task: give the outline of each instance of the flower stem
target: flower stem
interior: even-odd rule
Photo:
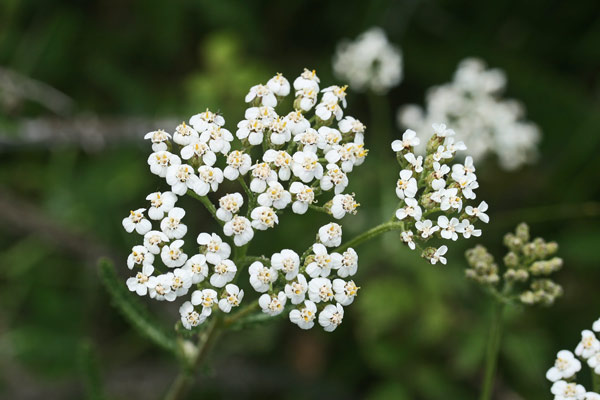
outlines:
[[[592,372],[592,387],[594,392],[596,393],[600,393],[600,375],[599,375],[594,372]]]
[[[205,360],[210,350],[219,337],[221,332],[221,320],[219,316],[215,316],[210,326],[204,331],[199,334],[197,351],[190,361],[189,365],[183,368],[175,379],[164,398],[166,400],[180,400],[187,394],[193,382],[197,371]]]
[[[190,190],[188,190],[187,194],[195,198],[201,202],[210,213],[213,217],[220,225],[224,225],[224,222],[217,218],[216,212],[216,208],[207,196],[201,196],[197,195],[194,191]]]
[[[491,400],[495,377],[496,369],[502,334],[502,323],[504,304],[495,300],[494,300],[492,308],[492,316],[488,339],[486,354],[485,365],[484,379],[481,392],[480,400]]]
[[[378,236],[383,233],[390,231],[402,229],[403,223],[400,221],[388,221],[390,222],[383,223],[357,236],[348,242],[344,243],[333,251],[340,252],[346,250],[347,248],[357,246],[362,243]]]

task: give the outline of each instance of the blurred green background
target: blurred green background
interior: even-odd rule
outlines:
[[[125,277],[124,261],[135,239],[124,232],[120,224],[127,211],[144,203],[144,195],[165,185],[147,171],[148,146],[140,137],[154,127],[174,128],[174,124],[207,107],[222,112],[231,131],[244,112],[243,98],[249,87],[281,72],[291,80],[305,67],[316,68],[323,83],[332,83],[331,58],[338,40],[352,38],[373,25],[382,26],[404,54],[404,81],[383,99],[393,110],[405,103],[423,103],[426,88],[449,81],[459,60],[475,55],[508,73],[507,96],[523,101],[529,119],[541,126],[543,137],[538,164],[509,173],[500,170],[493,158],[478,164],[479,196],[490,204],[491,221],[482,238],[450,245],[448,267],[431,266],[403,247],[394,233],[360,247],[359,298],[347,311],[345,322],[333,335],[315,329],[306,333],[283,321],[224,336],[190,398],[472,399],[478,394],[490,303],[477,287],[464,279],[464,250],[481,241],[500,259],[502,235],[522,220],[529,221],[533,235],[559,242],[566,266],[556,277],[566,293],[553,308],[510,309],[500,360],[496,399],[547,399],[550,387],[544,376],[559,349],[575,347],[580,331],[600,316],[600,230],[598,210],[600,171],[600,5],[597,1],[368,1],[140,1],[2,0],[0,12],[0,399],[85,399],[82,353],[92,353],[110,399],[158,398],[176,374],[176,361],[135,333],[114,309],[97,275],[96,259],[103,254],[118,260]],[[346,239],[378,223],[393,204],[382,204],[371,182],[379,176],[389,179],[388,192],[393,193],[397,170],[389,168],[392,152],[373,155],[351,174],[351,186],[362,206],[358,215],[343,219]],[[292,218],[277,228],[281,235],[259,235],[253,249],[306,248],[325,217]],[[367,145],[399,134],[393,113],[388,120],[372,120],[365,95],[350,92],[348,112],[368,124]],[[176,306],[147,301],[153,312],[169,325],[177,319]],[[186,223],[197,230],[214,228],[207,215],[201,211]]]

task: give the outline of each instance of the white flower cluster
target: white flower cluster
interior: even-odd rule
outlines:
[[[600,333],[600,318],[593,323],[592,330],[583,330],[581,333],[581,340],[576,347],[574,354],[570,351],[566,350],[559,351],[553,367],[548,370],[546,374],[546,378],[553,383],[551,390],[555,400],[600,400],[600,394],[586,391],[583,385],[576,383],[576,374],[581,370],[582,366],[581,360],[586,362],[594,375],[600,376],[600,342],[594,332]]]
[[[434,264],[439,263],[446,264],[447,245],[443,245],[438,248],[430,247],[424,249],[420,246],[434,237],[454,241],[461,237],[481,236],[481,230],[475,227],[476,221],[489,222],[489,218],[486,213],[488,206],[484,200],[475,207],[466,204],[476,198],[475,191],[478,185],[472,158],[468,155],[463,164],[449,165],[458,150],[467,150],[463,142],[455,142],[453,130],[449,129],[443,124],[433,124],[434,135],[428,140],[426,157],[416,156],[413,148],[421,143],[417,133],[409,129],[405,131],[401,139],[392,142],[392,150],[397,153],[397,159],[402,169],[395,191],[401,202],[395,215],[402,223],[401,240],[413,250],[419,248],[422,252],[422,256]]]
[[[402,55],[400,49],[389,42],[385,33],[381,28],[373,27],[360,35],[354,42],[343,41],[338,45],[333,61],[334,72],[338,78],[347,81],[356,90],[363,91],[368,89],[381,94],[385,93],[400,83],[402,76]]]
[[[220,115],[207,110],[180,124],[172,135],[162,130],[150,132],[144,138],[151,141],[153,153],[147,158],[151,172],[165,179],[171,190],[148,195],[149,207],[132,211],[123,221],[124,229],[143,235],[143,244],[134,246],[127,262],[129,269],[137,268],[138,272],[126,281],[130,290],[153,299],[172,301],[191,292],[191,298],[180,307],[182,325],[188,329],[200,325],[217,308],[226,313],[240,304],[245,292],[234,284],[239,270],[248,264],[245,249],[237,259],[235,249],[245,247],[253,239],[255,232],[275,228],[284,210],[289,207],[295,214],[304,214],[311,207],[340,219],[347,214],[355,214],[358,206],[353,194],[345,194],[349,173],[364,161],[368,151],[364,148],[365,125],[351,116],[343,116],[346,105],[346,87],[331,86],[321,89],[315,71],[306,70],[292,83],[295,93],[294,110],[279,116],[276,107],[293,90],[287,79],[278,73],[264,85],[253,86],[244,100],[250,104],[234,135],[225,128],[225,119]],[[288,249],[272,257],[270,266],[257,262],[250,267],[251,284],[257,291],[270,293],[281,270],[287,282],[284,291],[260,297],[259,305],[273,315],[281,312],[288,296],[299,309],[291,312],[293,322],[307,329],[319,307],[319,323],[331,332],[343,318],[343,306],[351,303],[357,289],[352,282],[327,278],[333,269],[341,279],[351,275],[356,271],[357,254],[349,248],[344,254],[328,254],[325,246],[338,246],[342,228],[331,223],[332,230],[320,233],[322,243],[313,245],[313,263],[305,267],[296,253]],[[189,256],[184,249],[184,240],[189,228],[182,222],[187,211],[176,206],[179,197],[187,194],[199,198],[222,226],[225,239],[214,233],[200,233],[197,237],[199,253]],[[243,191],[220,194],[216,206],[206,195],[217,191],[225,181],[238,181]],[[316,285],[320,282],[334,292],[327,297]],[[151,219],[158,222],[159,228],[153,230]],[[299,270],[313,278],[309,283]],[[155,264],[159,255],[164,267]],[[314,204],[323,196],[321,205]],[[333,298],[337,303],[327,304]]]
[[[506,78],[503,72],[497,69],[486,69],[486,65],[479,59],[465,59],[459,65],[452,82],[432,88],[428,91],[424,110],[416,105],[403,106],[398,112],[398,121],[401,126],[419,131],[437,121],[442,121],[453,126],[458,132],[457,137],[468,145],[471,156],[477,161],[488,153],[496,153],[502,168],[512,170],[535,159],[540,138],[540,131],[536,125],[523,119],[525,109],[515,100],[504,100],[500,96],[506,85]]]
[[[259,299],[259,304],[263,312],[271,316],[276,316],[283,312],[287,302],[291,303],[290,321],[303,329],[311,329],[316,321],[328,332],[335,330],[342,322],[344,315],[344,307],[352,303],[359,289],[353,280],[347,279],[357,273],[358,263],[358,254],[350,247],[342,253],[330,252],[326,247],[336,247],[341,244],[342,232],[341,226],[336,223],[329,223],[319,229],[317,242],[301,257],[293,250],[285,249],[262,261],[255,261],[249,268],[251,286],[259,293],[263,293]]]

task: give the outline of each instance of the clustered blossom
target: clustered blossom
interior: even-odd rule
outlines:
[[[191,329],[203,323],[217,310],[227,314],[242,303],[244,292],[235,283],[240,271],[248,269],[250,286],[261,295],[257,303],[265,313],[275,316],[286,310],[292,322],[306,330],[318,322],[326,331],[333,331],[342,321],[345,307],[352,302],[359,288],[349,278],[357,272],[358,256],[350,247],[340,254],[327,249],[341,245],[342,226],[332,222],[319,230],[318,241],[301,256],[293,250],[285,249],[269,258],[246,256],[245,248],[257,233],[276,228],[288,207],[296,214],[304,214],[311,208],[332,215],[337,221],[347,214],[355,214],[358,206],[353,194],[345,193],[351,170],[363,163],[367,153],[364,143],[365,125],[353,117],[344,115],[347,87],[332,86],[321,88],[317,72],[306,70],[291,83],[280,73],[266,83],[253,86],[245,98],[248,107],[235,131],[228,131],[223,116],[207,110],[178,125],[172,134],[159,130],[148,133],[144,138],[151,141],[153,153],[147,158],[150,171],[165,180],[170,190],[151,193],[146,197],[147,206],[133,211],[122,221],[126,232],[135,232],[143,237],[143,243],[133,246],[126,265],[136,274],[127,280],[127,286],[132,292],[158,300],[172,302],[181,297],[190,296],[180,307],[181,323],[184,328]],[[179,206],[178,198],[187,194],[200,199],[222,227],[222,233],[200,232],[192,246],[186,238],[191,230],[186,221],[186,210]],[[290,93],[294,98],[292,111],[284,112],[278,106]],[[239,181],[240,189],[226,192],[221,187],[228,181]]]
[[[583,385],[577,383],[577,378],[576,374],[582,369],[582,364],[587,364],[596,380],[600,375],[600,341],[595,334],[600,332],[600,318],[593,323],[592,330],[583,330],[581,333],[581,340],[576,347],[574,353],[568,350],[562,350],[558,352],[554,365],[546,372],[546,378],[552,383],[551,392],[554,396],[554,400],[596,400],[600,399],[600,394],[586,391]]]
[[[434,247],[425,247],[426,243],[434,238],[449,241],[455,241],[461,238],[479,237],[483,232],[474,225],[479,222],[487,223],[489,219],[486,213],[488,206],[485,201],[466,205],[476,199],[475,190],[479,187],[472,158],[467,155],[463,164],[457,163],[449,165],[454,159],[456,151],[467,149],[463,142],[454,142],[454,131],[441,124],[433,124],[433,133],[427,144],[427,152],[424,158],[415,154],[413,149],[422,142],[415,132],[409,129],[404,132],[401,139],[395,140],[391,143],[392,150],[396,152],[401,169],[396,186],[396,194],[400,201],[395,217],[401,222],[401,240],[412,250],[419,249],[424,257],[433,264],[446,264],[445,254],[449,248],[445,245]]]
[[[563,264],[563,260],[553,255],[559,250],[556,242],[546,242],[541,238],[531,239],[528,225],[524,223],[518,225],[514,233],[509,233],[504,236],[504,244],[508,249],[508,253],[503,257],[504,273],[500,275],[499,269],[492,256],[485,247],[478,245],[466,252],[466,257],[469,267],[466,271],[466,276],[471,279],[494,290],[503,278],[505,287],[509,287],[511,294],[517,295],[520,302],[530,305],[537,304],[552,305],[557,298],[562,295],[562,287],[550,279],[549,275],[559,270]]]
[[[337,77],[350,83],[353,88],[360,91],[369,90],[382,94],[399,84],[402,78],[402,55],[400,49],[389,42],[385,33],[381,28],[373,27],[357,37],[355,41],[343,41],[338,46],[333,61],[333,68]]]
[[[503,169],[512,170],[535,159],[541,135],[536,125],[524,119],[524,109],[516,100],[502,100],[501,94],[506,85],[506,77],[500,69],[486,69],[486,65],[481,60],[468,58],[462,61],[455,72],[453,81],[430,89],[427,95],[425,109],[415,105],[404,106],[399,110],[398,117],[399,124],[403,127],[419,131],[438,121],[445,121],[456,129],[458,139],[463,141],[469,148],[470,155],[477,161],[488,153],[495,153]],[[420,147],[418,151],[423,151],[425,147]]]

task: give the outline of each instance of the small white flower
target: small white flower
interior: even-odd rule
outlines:
[[[585,359],[588,359],[596,353],[600,351],[600,342],[592,331],[588,330],[581,331],[582,338],[580,342],[577,346],[575,350],[575,354]]]
[[[292,304],[299,304],[305,300],[305,296],[308,289],[308,284],[306,279],[303,274],[298,274],[295,280],[290,282],[285,285],[285,294],[290,300]]]
[[[396,193],[399,199],[410,198],[414,198],[418,190],[416,178],[412,177],[413,171],[411,170],[401,170],[399,174],[400,178],[397,182]]]
[[[163,274],[158,276],[154,276],[150,277],[147,283],[150,298],[160,301],[166,300],[173,301],[176,297],[175,295],[170,293],[173,274]]]
[[[279,314],[283,311],[287,298],[284,292],[280,291],[277,295],[272,295],[266,293],[260,296],[259,301],[259,305],[263,312],[271,316],[275,316]]]
[[[450,239],[454,241],[458,240],[458,233],[463,233],[465,228],[464,223],[459,221],[456,217],[449,220],[445,215],[438,216],[437,224],[441,228],[440,235],[445,239]]]
[[[450,171],[450,167],[447,166],[449,165],[441,164],[437,161],[433,163],[434,170],[433,173],[434,179],[432,182],[432,187],[434,190],[438,190],[441,188],[445,187],[445,177]]]
[[[291,169],[293,162],[292,158],[286,151],[282,150],[277,150],[269,149],[264,153],[263,157],[263,161],[273,164],[278,170],[278,175],[280,180],[285,181],[289,180],[291,176]]]
[[[446,253],[448,249],[446,245],[443,245],[437,249],[433,255],[430,260],[431,264],[435,265],[438,261],[445,265],[447,261],[445,257],[442,256],[446,254]]]
[[[404,198],[405,207],[401,208],[396,211],[396,216],[399,220],[403,220],[404,218],[411,217],[418,221],[420,220],[422,215],[422,211],[419,205],[417,200],[413,198]]]
[[[210,278],[210,284],[215,287],[220,288],[224,286],[233,280],[237,271],[236,265],[230,260],[224,259],[214,266],[214,272]]]
[[[446,125],[442,123],[436,123],[432,124],[432,127],[434,134],[440,137],[447,137],[452,136],[456,133],[451,129],[447,129]]]
[[[434,161],[438,162],[444,159],[451,159],[453,156],[452,152],[449,151],[445,146],[441,145],[439,145],[435,153],[433,153],[432,157]]]
[[[167,151],[160,151],[153,153],[149,156],[147,161],[150,167],[152,173],[161,177],[166,177],[169,167],[181,164],[181,160],[178,156],[171,153]]]
[[[341,304],[332,305],[334,304],[329,304],[321,311],[318,318],[319,324],[323,327],[325,331],[330,332],[334,331],[338,326],[342,323],[344,315],[344,310]]]
[[[317,91],[319,90],[319,86],[320,80],[316,74],[316,70],[309,70],[305,68],[301,75],[295,79],[293,83],[294,89],[298,90],[306,88],[311,88]]]
[[[341,244],[342,236],[342,229],[340,225],[336,223],[332,222],[323,226],[319,230],[319,239],[325,246],[330,247],[336,247]]]
[[[244,118],[247,120],[260,120],[265,126],[269,125],[271,121],[277,118],[277,114],[273,107],[263,106],[257,107],[251,107],[246,109]]]
[[[318,92],[318,88],[307,87],[302,89],[296,90],[296,98],[295,107],[299,107],[303,111],[310,111],[315,105],[317,101]]]
[[[295,200],[292,205],[292,209],[294,213],[298,214],[302,214],[306,213],[309,205],[315,201],[315,194],[312,188],[299,182],[293,182],[290,186],[289,190],[291,194],[295,195]]]
[[[470,155],[465,158],[465,162],[463,166],[463,164],[458,164],[458,163],[453,165],[452,168],[453,173],[454,173],[462,175],[468,175],[473,174],[476,170],[473,163],[473,159]]]
[[[445,189],[441,198],[441,203],[440,207],[442,211],[446,211],[452,208],[457,209],[459,212],[462,208],[462,200],[458,193],[458,188],[451,188],[449,189]]]
[[[588,365],[593,371],[596,375],[600,375],[600,352],[597,352],[587,360]]]
[[[269,129],[271,133],[270,139],[271,143],[278,146],[290,141],[291,139],[291,131],[286,118],[278,117],[269,123]]]
[[[299,269],[300,261],[298,254],[292,250],[285,249],[278,253],[274,253],[271,257],[271,264],[274,269],[283,273],[285,273],[285,279],[290,280],[294,279],[298,273]]]
[[[420,140],[415,131],[411,130],[412,129],[408,129],[403,133],[402,140],[394,140],[391,145],[393,151],[400,152],[406,150],[411,150],[416,146],[420,145]]]
[[[225,119],[221,115],[212,112],[206,109],[206,111],[201,113],[196,114],[191,117],[189,123],[199,132],[203,132],[207,130],[211,123],[222,127],[225,123]]]
[[[340,264],[337,269],[337,275],[342,278],[345,278],[349,276],[353,276],[357,272],[358,264],[358,255],[354,249],[348,248],[342,255]]]
[[[268,163],[264,162],[262,163],[258,163],[251,167],[252,171],[252,175],[253,179],[250,183],[250,190],[256,193],[260,193],[264,192],[267,187],[268,183],[272,182],[277,180],[277,173],[271,169]]]
[[[593,331],[598,332],[600,332],[600,318],[594,322],[592,326]],[[479,207],[480,211],[481,209],[481,204]]]
[[[184,327],[189,330],[203,323],[206,319],[206,315],[198,313],[194,308],[194,307],[190,301],[186,301],[180,308],[179,310],[181,318],[181,321]]]
[[[173,271],[173,276],[171,282],[171,293],[176,297],[183,296],[187,294],[192,284],[192,274],[190,270],[183,268],[178,268]]]
[[[238,213],[240,209],[244,202],[242,194],[235,192],[237,193],[228,194],[224,196],[219,199],[219,207],[216,212],[216,217],[225,222],[230,221],[234,215]]]
[[[251,87],[249,93],[246,95],[245,100],[246,103],[250,103],[255,99],[259,99],[261,104],[265,106],[271,107],[275,107],[277,104],[277,100],[275,94],[267,86],[263,85],[256,85]]]
[[[415,157],[414,153],[408,153],[404,155],[404,157],[411,165],[413,170],[417,173],[421,173],[423,170],[423,157],[421,156]]]
[[[196,254],[188,259],[184,266],[182,268],[189,271],[191,275],[191,280],[194,285],[201,282],[208,277],[209,272],[209,268],[204,255],[200,254]]]
[[[264,136],[264,132],[267,127],[260,119],[249,119],[240,121],[237,126],[236,136],[241,140],[247,139],[249,144],[255,146],[261,144],[263,141]]]
[[[309,127],[306,130],[295,135],[293,141],[301,143],[301,150],[316,153],[319,147],[325,146],[322,143],[323,139],[321,135],[314,129]]]
[[[316,303],[325,302],[331,301],[334,297],[332,283],[328,278],[313,278],[308,284],[308,296],[310,300]]]
[[[177,200],[177,196],[171,192],[155,192],[149,194],[145,199],[150,201],[151,205],[148,211],[148,215],[151,219],[156,220],[161,220],[164,216],[164,214],[169,212],[174,206]]]
[[[333,199],[330,210],[331,213],[334,218],[339,219],[343,218],[347,214],[356,214],[357,208],[360,204],[356,202],[353,195],[349,194],[336,194]]]
[[[347,175],[340,168],[337,164],[327,164],[326,168],[326,172],[321,179],[320,186],[322,190],[327,191],[334,187],[335,187],[334,193],[339,194],[343,192],[347,186],[349,182]]]
[[[347,173],[352,171],[352,170],[355,165],[359,165],[363,162],[367,152],[362,144],[346,143],[346,144],[334,146],[332,149],[325,154],[326,160],[330,163],[337,163],[341,160],[341,167],[343,171]]]
[[[250,170],[252,162],[251,158],[249,155],[237,150],[234,150],[228,154],[226,162],[227,162],[227,168],[226,166],[223,173],[225,178],[232,181],[237,179],[240,175],[244,175]]]
[[[202,290],[196,290],[192,293],[191,298],[191,303],[194,305],[198,306],[198,305],[202,306],[202,310],[201,314],[206,317],[210,316],[212,312],[212,307],[217,303],[217,299],[218,293],[213,289],[204,289]]]
[[[405,231],[401,232],[401,240],[408,245],[411,250],[415,250],[416,245],[413,239],[413,232],[409,230],[410,231]]]
[[[489,216],[485,213],[488,209],[488,204],[484,201],[482,201],[477,207],[467,206],[465,209],[466,214],[472,216],[479,218],[482,222],[487,223],[489,222]],[[599,323],[598,329],[600,332],[600,325]]]
[[[416,229],[420,232],[421,232],[421,237],[423,238],[427,238],[434,234],[434,233],[440,229],[438,225],[433,225],[433,223],[431,220],[427,219],[428,220],[418,221],[415,224]]]
[[[467,149],[467,146],[461,141],[459,141],[455,143],[455,139],[452,137],[447,137],[445,141],[444,145],[447,150],[454,155],[457,151],[463,151]]]
[[[585,395],[584,400],[600,400],[600,394],[593,392],[587,392]]]
[[[234,244],[239,247],[244,245],[249,242],[253,238],[254,234],[251,223],[247,218],[239,216],[235,216],[229,221],[224,225],[223,229],[225,236],[234,236]]]
[[[289,318],[291,322],[297,325],[302,329],[311,329],[314,325],[314,321],[317,315],[317,308],[314,302],[307,300],[304,303],[304,307],[300,309],[293,309],[289,314]]]
[[[159,254],[161,250],[162,245],[168,242],[169,238],[161,231],[156,231],[152,230],[154,231],[150,231],[144,235],[144,246],[153,254]]]
[[[326,99],[324,98],[316,107],[315,111],[315,115],[319,118],[324,121],[328,121],[334,117],[339,121],[343,116],[343,110],[340,105],[337,98],[332,98]]]
[[[200,140],[206,142],[209,146],[211,151],[218,153],[227,154],[231,147],[231,143],[233,140],[233,136],[230,131],[215,124],[209,125],[209,128],[200,136]]]
[[[334,297],[337,302],[343,306],[347,306],[351,304],[356,296],[360,288],[355,285],[354,281],[351,280],[347,282],[341,279],[334,279],[333,282],[332,287],[335,293]]]
[[[179,125],[178,125],[175,132],[173,136],[173,141],[177,144],[182,146],[186,146],[193,142],[194,140],[199,138],[199,135],[197,131],[188,125],[183,122]]]
[[[355,135],[353,139],[355,143],[364,143],[364,133],[367,127],[360,121],[350,116],[346,116],[338,123],[338,127],[341,133],[345,134],[350,132]]]
[[[554,382],[565,379],[569,379],[574,376],[577,372],[581,370],[581,365],[580,361],[576,359],[572,352],[566,350],[562,350],[558,352],[556,360],[554,366],[547,371],[546,377],[549,381]]]
[[[180,267],[186,262],[188,257],[181,248],[185,242],[182,240],[176,240],[171,243],[162,247],[161,254],[161,258],[163,262],[167,267],[172,268]]]
[[[154,261],[154,256],[145,246],[137,245],[133,247],[131,252],[128,257],[127,262],[128,267],[131,271],[135,265],[139,265],[143,266],[147,264],[152,265]]]
[[[212,166],[216,161],[216,156],[207,143],[202,141],[199,139],[195,139],[192,143],[182,148],[181,153],[181,157],[186,160],[196,157],[201,160],[205,165]]]
[[[130,215],[122,220],[122,224],[125,230],[130,234],[134,229],[139,235],[144,235],[152,229],[152,225],[150,221],[145,218],[144,214],[145,208],[141,208],[139,209],[130,211]]]
[[[222,259],[226,259],[230,256],[231,252],[231,248],[229,244],[223,241],[217,234],[213,233],[212,234],[206,233],[200,233],[197,238],[197,243],[201,246],[205,246],[205,252],[206,259],[209,263],[214,264],[219,263]]]
[[[475,199],[476,195],[473,191],[479,187],[478,181],[477,183],[476,178],[475,174],[461,175],[457,175],[453,172],[452,177],[459,185],[461,192],[465,198],[470,199]]]
[[[269,182],[267,190],[263,193],[258,196],[257,201],[261,206],[268,207],[273,207],[279,210],[283,209],[291,202],[292,198],[291,194],[283,188],[283,186],[279,182],[273,181]]]
[[[250,265],[248,272],[249,272],[249,280],[251,285],[257,292],[262,293],[267,292],[271,288],[271,284],[277,280],[278,274],[276,270],[272,267],[268,267],[264,266],[261,262],[257,261]]]
[[[168,141],[172,136],[160,128],[159,130],[150,132],[145,135],[143,139],[150,139],[152,143],[152,149],[154,152],[163,151],[167,150],[168,146],[167,145]]]
[[[131,277],[127,279],[126,283],[129,290],[138,294],[138,296],[145,296],[148,292],[148,288],[147,284],[154,271],[154,267],[150,264],[143,264],[142,270],[137,273],[135,277]]]
[[[311,152],[303,151],[299,151],[294,154],[293,159],[294,162],[293,167],[293,173],[305,183],[309,183],[314,179],[320,179],[323,175],[323,168],[318,159],[317,155]]]
[[[187,232],[187,227],[185,224],[181,223],[181,219],[185,216],[185,210],[179,207],[175,207],[170,210],[168,214],[161,222],[160,226],[163,233],[170,239],[180,239],[184,237]]]
[[[335,129],[325,126],[318,128],[319,141],[318,139],[317,144],[318,148],[323,149],[323,154],[327,154],[331,150],[335,148],[342,142],[342,137],[341,132]]]
[[[463,230],[462,235],[463,233],[464,238],[469,238],[472,236],[476,237],[480,237],[482,233],[481,229],[475,229],[475,226],[465,219],[461,221],[462,227],[463,225]]]
[[[202,196],[207,193],[200,194],[201,182],[199,178],[194,173],[194,169],[189,165],[183,164],[181,165],[175,165],[168,168],[166,175],[166,181],[171,187],[172,192],[180,196],[182,196],[190,189]]]
[[[223,182],[223,173],[220,168],[203,165],[198,168],[199,184],[196,192],[201,196],[205,195],[210,191],[217,192],[219,184]]]
[[[331,269],[338,269],[342,261],[342,256],[337,253],[328,254],[326,247],[323,244],[317,243],[313,245],[314,260],[307,265],[306,272],[310,277],[315,278],[319,276],[324,277],[329,276]]]
[[[555,395],[554,400],[584,400],[586,394],[586,390],[583,386],[576,383],[568,383],[563,380],[561,380],[554,383],[551,388],[551,393]]]
[[[268,81],[266,85],[271,92],[280,97],[284,97],[288,95],[290,91],[290,85],[288,80],[280,73],[279,73],[273,77]]]
[[[310,129],[310,123],[304,116],[301,111],[297,110],[292,111],[286,116],[292,135],[296,136]]]
[[[218,305],[222,312],[229,313],[233,307],[238,307],[242,300],[244,295],[244,291],[240,289],[237,285],[233,284],[227,284],[223,293],[222,294],[223,297],[219,300]]]
[[[266,230],[275,226],[275,224],[278,224],[278,217],[274,210],[270,207],[259,206],[253,209],[251,213],[252,223],[252,227],[259,230]]]
[[[323,94],[323,101],[328,101],[333,100],[341,102],[343,107],[346,108],[347,104],[346,98],[347,94],[346,91],[348,87],[347,85],[341,87],[336,85],[333,85],[328,87],[321,90]]]

